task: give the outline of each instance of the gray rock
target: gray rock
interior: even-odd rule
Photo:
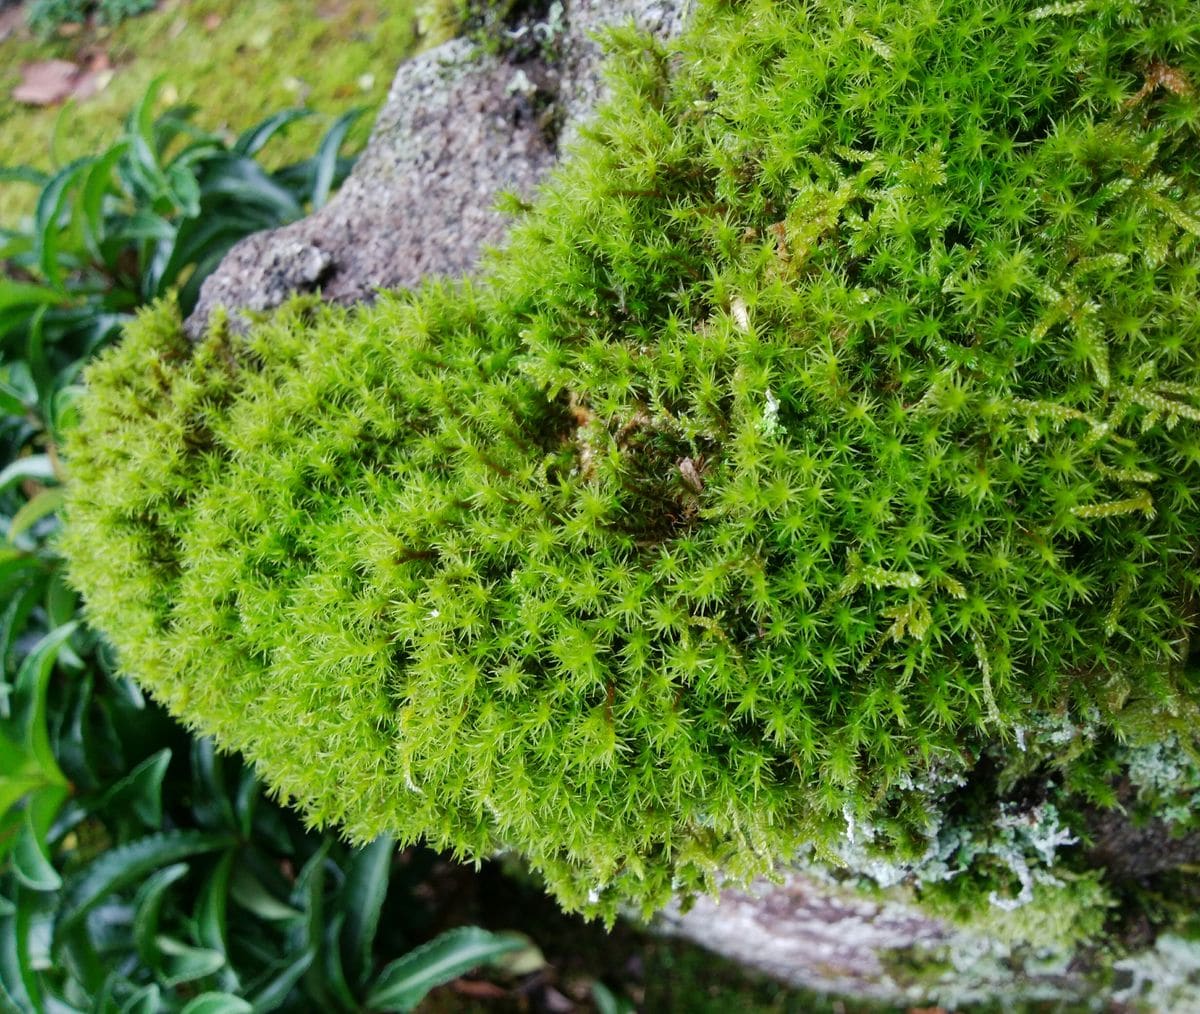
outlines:
[[[204,284],[187,330],[194,338],[202,332],[213,309],[219,305],[231,311],[271,309],[293,294],[319,290],[326,299],[348,304],[371,299],[378,288],[412,287],[425,277],[462,275],[474,267],[481,250],[502,240],[507,220],[493,208],[498,193],[508,190],[530,196],[600,96],[600,47],[591,35],[607,26],[631,21],[665,39],[679,31],[686,13],[686,0],[574,0],[552,9],[549,19],[517,28],[538,45],[515,47],[533,54],[515,59],[485,53],[468,40],[454,40],[401,65],[366,149],[348,180],[328,205],[306,219],[280,229],[252,235],[236,245]]]

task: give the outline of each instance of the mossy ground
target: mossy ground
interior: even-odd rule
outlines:
[[[295,124],[263,152],[268,164],[278,165],[308,157],[333,117],[354,106],[367,108],[348,138],[351,147],[365,142],[376,110],[385,99],[395,65],[433,37],[418,34],[415,0],[381,3],[365,0],[167,0],[151,12],[114,26],[91,25],[72,37],[39,40],[24,29],[0,44],[0,165],[29,164],[42,168],[103,150],[117,137],[123,120],[154,78],[162,75],[166,99],[197,106],[196,124],[214,130],[240,131],[282,108],[306,104],[320,115]],[[26,63],[55,58],[73,60],[92,50],[107,52],[115,73],[107,87],[89,99],[63,107],[32,107],[16,103],[10,96]],[[0,187],[0,225],[11,225],[33,206],[34,188],[15,184]]]

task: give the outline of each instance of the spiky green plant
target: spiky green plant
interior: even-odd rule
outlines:
[[[93,620],[113,638],[125,669],[190,724],[254,758],[268,781],[320,824],[335,822],[360,841],[386,831],[477,858],[510,847],[527,855],[565,905],[609,914],[624,900],[652,909],[676,893],[763,871],[805,843],[823,854],[869,822],[882,855],[918,855],[949,784],[987,751],[1030,749],[1053,718],[1086,717],[1097,743],[1178,721],[1196,695],[1186,656],[1200,590],[1200,296],[1200,11],[1191,0],[1093,0],[1038,8],[1025,0],[867,0],[861,3],[703,3],[677,57],[631,32],[616,33],[612,99],[478,282],[428,287],[351,312],[300,301],[238,340],[218,321],[202,344],[189,346],[170,303],[148,314],[90,371],[82,423],[68,449],[73,479],[64,548]],[[1063,782],[1110,803],[1114,768],[1100,761]]]

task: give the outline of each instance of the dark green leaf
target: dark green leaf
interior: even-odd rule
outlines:
[[[52,459],[46,453],[22,457],[9,463],[0,473],[0,492],[16,483],[31,480],[37,482],[47,482],[57,479],[56,472]]]
[[[339,912],[326,922],[320,953],[323,978],[323,988],[337,998],[342,1008],[348,1011],[357,1011],[359,1005],[345,977],[339,944],[345,919],[345,913]]]
[[[243,838],[249,839],[252,834],[254,816],[260,796],[260,785],[252,769],[246,768],[242,772],[234,801],[234,810],[237,816],[239,828]]]
[[[185,217],[193,218],[200,214],[201,191],[195,176],[188,165],[176,162],[169,167],[166,174],[172,201]]]
[[[143,988],[133,995],[121,1008],[121,1014],[158,1014],[162,1010],[161,999],[161,992],[157,984],[152,984]]]
[[[302,205],[290,191],[274,180],[252,159],[226,155],[207,164],[201,182],[202,192],[207,202],[217,195],[237,205],[249,207],[256,205],[270,210],[275,216],[279,225],[302,217],[304,213]]]
[[[251,1004],[239,997],[229,993],[208,992],[195,997],[183,1007],[181,1014],[251,1014],[254,1010]]]
[[[141,763],[131,772],[111,786],[98,804],[98,808],[111,807],[117,805],[128,806],[140,821],[148,828],[158,828],[162,822],[162,784],[173,753],[169,748],[164,748]]]
[[[176,232],[176,226],[161,216],[143,207],[119,224],[120,236],[126,241],[142,240],[169,241],[174,239]]]
[[[250,996],[255,1014],[267,1014],[283,1004],[296,985],[309,969],[315,959],[316,949],[310,948],[288,964],[284,965],[261,987]]]
[[[58,890],[63,882],[50,860],[45,841],[35,828],[32,810],[27,806],[21,830],[12,853],[13,871],[22,884],[31,890],[41,892]]]
[[[303,931],[301,948],[315,948],[318,958],[305,976],[305,991],[316,1000],[324,1010],[334,1010],[337,1005],[337,991],[323,974],[325,963],[322,959],[322,950],[326,946],[324,896],[326,876],[326,865],[333,840],[326,836],[321,845],[305,864],[297,878],[292,894],[292,902],[304,909]]]
[[[84,181],[80,196],[80,205],[83,216],[85,241],[92,256],[112,267],[114,263],[104,255],[106,235],[104,215],[105,202],[116,196],[114,169],[128,151],[128,142],[121,141],[100,156],[90,168]]]
[[[154,110],[162,80],[161,76],[152,80],[138,104],[128,117],[127,134],[130,145],[127,159],[123,160],[122,165],[128,172],[130,182],[143,200],[153,201],[166,190],[166,181],[159,160],[159,144],[155,129]]]
[[[0,278],[0,311],[16,307],[27,308],[43,305],[60,305],[64,299],[63,294],[55,289],[27,282],[21,282],[8,278]]]
[[[26,165],[0,167],[0,183],[22,182],[31,184],[40,187],[44,186],[49,177],[45,172]]]
[[[156,941],[156,947],[167,958],[161,968],[163,985],[168,988],[207,977],[219,971],[226,963],[223,954],[204,948],[193,947],[171,937],[159,936]]]
[[[433,989],[503,955],[529,946],[528,938],[516,933],[495,933],[476,927],[465,927],[449,931],[391,963],[380,973],[367,998],[368,1007],[384,1011],[410,1011]]]
[[[20,508],[10,521],[7,536],[10,543],[15,543],[18,538],[44,517],[54,513],[61,507],[65,499],[66,491],[63,487],[52,487],[42,490]]]
[[[161,909],[166,892],[171,885],[188,873],[190,867],[185,863],[178,863],[166,867],[152,874],[140,887],[134,901],[135,912],[133,934],[135,949],[148,968],[158,968],[161,963],[156,941],[158,935]]]
[[[238,905],[262,919],[268,921],[280,921],[297,918],[303,915],[301,911],[286,904],[271,894],[251,872],[243,867],[237,867],[233,873],[230,895]]]
[[[46,778],[62,784],[66,781],[58,766],[49,739],[46,711],[46,693],[48,680],[59,651],[78,626],[78,621],[73,621],[46,634],[24,660],[16,680],[16,692],[23,700],[22,730],[24,747],[36,760]]]
[[[29,966],[28,955],[29,914],[19,893],[13,916],[0,918],[0,982],[7,996],[17,1010],[26,1013],[39,1010],[40,993],[36,977]]]
[[[34,235],[36,262],[41,273],[55,289],[63,290],[62,266],[58,257],[60,218],[69,191],[85,173],[92,162],[91,158],[81,158],[74,161],[57,172],[45,186],[40,195],[34,213]]]
[[[56,930],[56,937],[74,925],[94,907],[112,893],[140,880],[153,871],[185,858],[226,847],[233,843],[229,834],[186,830],[174,830],[146,836],[131,843],[120,845],[102,854],[68,881]]]
[[[370,844],[354,853],[347,866],[345,883],[339,895],[338,906],[346,919],[340,945],[342,963],[352,982],[361,987],[371,972],[371,952],[383,904],[387,894],[391,862],[396,852],[395,839],[384,834]]]
[[[37,391],[36,413],[40,422],[44,419],[47,413],[45,404],[52,373],[51,367],[47,359],[45,343],[45,324],[49,309],[45,306],[38,306],[30,316],[26,336],[26,344],[25,361],[29,369]]]
[[[197,940],[202,946],[228,956],[227,911],[232,868],[237,852],[233,848],[223,856],[206,881],[198,899],[195,916]]]
[[[75,617],[79,607],[78,595],[66,582],[61,571],[57,570],[50,577],[47,587],[45,606],[46,614],[52,628],[65,625]],[[70,645],[64,645],[63,653],[64,657]]]
[[[312,111],[304,109],[288,109],[273,114],[242,133],[235,142],[232,149],[235,153],[249,157],[253,156],[279,131],[300,119],[310,116]]]
[[[233,828],[238,826],[228,791],[224,771],[224,760],[209,737],[200,737],[193,740],[191,750],[191,767],[193,787],[193,807],[199,822],[207,826]]]
[[[348,131],[364,110],[359,108],[349,111],[338,118],[324,136],[314,157],[315,161],[314,182],[311,198],[312,207],[314,211],[324,206],[334,185],[340,149]]]
[[[618,997],[599,980],[592,983],[592,998],[597,1010],[598,1014],[636,1014],[636,1010],[632,1003],[623,997]]]
[[[10,600],[0,620],[0,662],[6,670],[18,639],[24,631],[27,619],[42,597],[48,576],[41,561],[32,555],[25,555],[24,560],[25,566],[12,568],[21,581],[17,588],[9,587]],[[15,734],[24,739],[23,731]],[[0,706],[0,715],[7,710]]]

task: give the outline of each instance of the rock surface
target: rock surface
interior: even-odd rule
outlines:
[[[889,972],[887,957],[916,950],[930,953],[948,944],[956,935],[946,927],[907,906],[874,901],[793,872],[780,884],[759,883],[750,891],[727,890],[717,899],[703,897],[685,914],[673,908],[659,916],[658,928],[685,938],[778,979],[821,992],[866,999],[895,1001],[906,998],[906,987]],[[923,990],[910,997],[923,1000]]]
[[[600,95],[601,47],[591,36],[605,27],[631,21],[665,39],[679,31],[686,15],[687,0],[575,0],[564,7],[552,4],[547,19],[518,27],[512,54],[491,56],[466,39],[453,40],[401,65],[367,148],[338,194],[320,211],[287,227],[250,236],[237,244],[203,286],[198,305],[188,321],[189,335],[199,335],[216,305],[235,310],[267,310],[281,304],[289,295],[320,290],[325,298],[346,304],[371,299],[377,289],[414,286],[424,277],[459,275],[472,269],[482,248],[502,240],[507,219],[493,208],[498,194],[507,190],[528,196],[554,163]]]

